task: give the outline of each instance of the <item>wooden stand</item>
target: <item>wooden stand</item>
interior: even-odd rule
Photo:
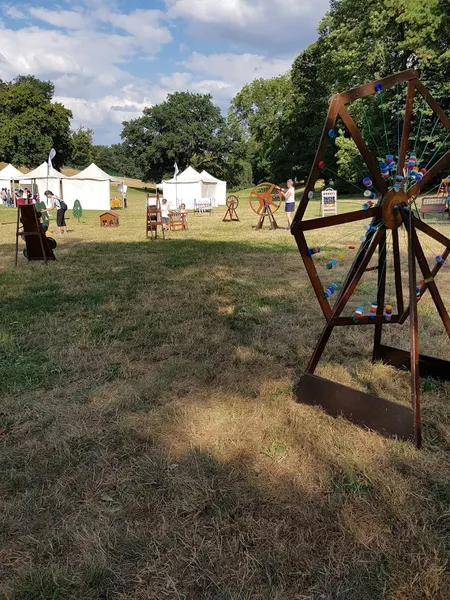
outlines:
[[[38,261],[42,260],[47,264],[47,260],[56,260],[48,239],[46,238],[44,229],[39,221],[39,217],[34,204],[29,205],[18,205],[17,210],[16,236],[15,259],[15,267],[18,263],[19,239],[20,236],[26,242],[26,256],[29,261]]]
[[[158,239],[158,228],[160,228],[163,240],[165,237],[165,232],[162,221],[161,210],[161,205],[159,195],[157,191],[156,201],[156,205],[147,206],[146,215],[146,238],[148,239],[150,231],[152,241]]]
[[[274,213],[279,209],[282,199],[282,195],[281,188],[272,183],[266,182],[257,185],[250,193],[249,199],[251,208],[259,217],[258,223],[255,227],[256,230],[260,230],[263,226],[266,217],[268,218],[271,230],[277,230],[278,226],[274,217]]]
[[[223,223],[224,222],[240,221],[236,210],[239,204],[239,198],[233,195],[229,195],[226,200],[227,210],[223,219]]]
[[[279,228],[273,214],[271,207],[265,200],[264,202],[264,206],[261,212],[259,220],[255,228],[257,230],[262,229],[266,217],[268,218],[270,226],[269,227],[270,230],[275,230]]]
[[[412,214],[409,204],[426,184],[450,161],[450,150],[426,172],[422,180],[411,186],[407,192],[395,192],[389,189],[381,175],[378,163],[370,152],[345,106],[349,102],[376,93],[375,83],[386,88],[408,81],[407,103],[398,166],[399,173],[403,172],[410,132],[414,93],[418,91],[449,131],[450,122],[444,112],[420,82],[415,71],[407,71],[332,97],[325,126],[303,197],[291,228],[315,293],[327,323],[307,367],[296,388],[296,400],[311,405],[320,405],[332,416],[343,416],[355,424],[372,429],[386,436],[396,436],[402,439],[413,440],[419,449],[422,444],[422,421],[419,377],[430,376],[450,381],[450,361],[419,355],[419,342],[416,286],[416,259],[425,281],[420,288],[420,297],[429,290],[445,330],[450,338],[450,319],[434,279],[450,253],[450,239],[435,230]],[[399,369],[409,369],[411,376],[411,408],[343,386],[313,374],[335,327],[374,325],[373,361],[380,360]],[[376,207],[351,213],[303,221],[311,192],[320,174],[328,141],[328,131],[333,128],[337,116],[341,117],[365,161],[373,181],[382,196]],[[306,231],[367,219],[372,218],[371,224],[375,226],[362,244],[333,307],[325,297],[324,291],[312,257],[308,252],[305,235]],[[377,315],[373,318],[363,317],[356,320],[341,315],[378,248],[379,264],[386,264],[386,229],[392,230],[393,256],[397,308],[397,314],[386,320],[384,313],[386,278],[386,269],[378,269]],[[384,326],[404,323],[409,316],[410,353],[381,344]],[[404,308],[398,230],[403,224],[408,234],[409,307]],[[441,261],[430,270],[417,234],[418,230],[445,246]]]

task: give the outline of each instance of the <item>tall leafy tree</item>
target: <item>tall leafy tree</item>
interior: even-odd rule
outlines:
[[[449,32],[446,23],[446,3],[441,0],[422,2],[418,0],[374,0],[368,4],[365,0],[332,0],[329,11],[320,24],[318,41],[301,53],[294,62],[292,72],[295,108],[291,116],[284,114],[282,120],[290,130],[295,130],[299,134],[291,139],[282,155],[286,162],[306,174],[312,162],[326,111],[328,98],[334,93],[407,68],[419,69],[422,78],[444,107],[449,109],[450,75]],[[372,151],[380,158],[386,153],[386,133],[392,145],[396,145],[397,129],[396,90],[384,94],[385,116],[379,109],[379,99],[368,99],[365,103],[365,114],[358,102],[349,109],[372,147]],[[351,165],[355,158],[355,151],[343,130],[337,137],[337,153],[327,162],[344,177],[357,177],[358,169]],[[440,142],[441,132],[437,129],[434,136],[430,136],[431,124],[429,112],[425,111],[422,129],[429,136],[420,135],[419,142],[423,146],[430,140],[424,162]],[[404,91],[399,91],[401,103],[404,106]],[[369,122],[373,138],[368,132]]]
[[[72,147],[71,164],[76,167],[83,169],[93,162],[93,158],[94,154],[93,149],[93,130],[81,127],[72,133]]]
[[[168,95],[166,102],[144,109],[143,117],[124,123],[122,138],[127,152],[137,164],[146,180],[156,181],[161,179],[165,173],[173,171],[173,165],[176,160],[180,169],[187,167],[194,156],[209,154],[219,163],[229,151],[228,145],[230,141],[228,126],[218,107],[214,105],[210,94],[195,94],[188,92],[178,92]]]
[[[50,148],[54,147],[58,151],[53,163],[56,168],[63,166],[70,158],[72,148],[70,130],[70,121],[73,114],[61,104],[52,102],[54,87],[50,81],[43,81],[31,76],[21,76],[11,82],[0,81],[0,160],[30,167],[36,166],[47,159]]]
[[[143,179],[141,170],[123,143],[106,146],[93,146],[93,161],[101,168],[112,175],[119,176],[124,176],[132,178]]]
[[[255,180],[271,179],[275,176],[276,170],[272,165],[274,158],[272,152],[275,141],[279,137],[280,129],[280,119],[292,109],[293,99],[291,77],[288,74],[266,80],[257,79],[244,86],[232,100],[229,112],[229,122],[240,125],[247,141],[247,150],[251,160]]]
[[[324,76],[320,43],[316,42],[303,51],[296,59],[291,70],[292,100],[288,110],[284,111],[279,120],[277,134],[270,148],[269,153],[275,175],[276,180],[284,180],[293,176],[300,180],[304,178],[309,169],[314,157],[316,146],[322,130],[324,117],[327,107],[328,91]]]

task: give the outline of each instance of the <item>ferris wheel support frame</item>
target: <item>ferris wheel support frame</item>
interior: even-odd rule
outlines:
[[[416,290],[417,285],[416,258],[424,280],[420,288],[421,295],[429,290],[446,332],[450,338],[450,319],[434,279],[444,263],[438,263],[430,270],[417,233],[417,229],[445,246],[442,256],[445,262],[450,253],[450,239],[411,214],[408,203],[450,160],[450,149],[424,174],[423,178],[400,196],[394,194],[383,178],[378,165],[346,107],[351,102],[375,94],[377,84],[387,89],[401,83],[407,83],[406,107],[398,163],[398,172],[403,173],[408,147],[415,92],[421,95],[446,128],[450,131],[450,121],[443,110],[420,81],[416,71],[408,70],[352,89],[332,96],[322,135],[300,204],[291,228],[311,283],[326,321],[326,324],[306,370],[296,386],[296,397],[299,402],[321,407],[333,416],[342,416],[357,425],[371,429],[387,437],[393,436],[406,440],[413,440],[419,449],[422,444],[422,410],[420,392],[420,377],[432,377],[450,381],[450,361],[419,354],[419,341]],[[381,361],[398,369],[408,369],[411,375],[411,408],[334,382],[313,374],[335,327],[374,325],[374,333],[372,361]],[[321,172],[329,138],[328,133],[333,128],[339,116],[355,143],[369,170],[372,179],[381,196],[376,206],[365,210],[303,221],[310,198]],[[326,296],[312,257],[308,251],[305,232],[321,228],[353,222],[368,218],[376,228],[367,235],[332,307]],[[378,247],[379,265],[386,261],[386,229],[392,230],[393,250],[393,264],[397,313],[387,322],[383,314],[386,288],[386,269],[378,270],[377,315],[373,317],[364,316],[357,320],[341,315]],[[409,316],[410,348],[408,352],[382,344],[383,326],[405,323]],[[408,243],[409,306],[404,307],[398,228],[402,225],[406,228]]]

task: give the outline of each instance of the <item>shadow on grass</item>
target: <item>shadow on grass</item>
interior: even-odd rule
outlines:
[[[160,597],[195,599],[324,598],[348,600],[398,598],[448,598],[449,588],[444,573],[448,548],[448,520],[442,517],[448,502],[447,472],[438,473],[425,461],[407,454],[391,457],[380,446],[371,458],[352,455],[342,444],[339,454],[315,437],[318,431],[312,418],[301,426],[307,441],[290,444],[290,432],[278,433],[280,441],[275,445],[256,437],[247,447],[231,433],[232,457],[218,458],[218,452],[195,447],[175,457],[166,453],[173,440],[151,442],[133,430],[104,425],[66,433],[51,455],[45,452],[22,465],[16,458],[16,467],[27,484],[16,490],[4,513],[4,557],[14,556],[14,566],[4,574],[11,600],[43,599],[120,598],[141,600]],[[350,434],[346,443],[355,443],[354,452],[360,448]],[[26,524],[19,516],[27,514]]]
[[[128,187],[128,194],[131,192],[136,192],[141,194],[144,193],[150,193],[155,194],[156,192],[156,188],[150,184],[148,184],[143,187],[129,186]]]

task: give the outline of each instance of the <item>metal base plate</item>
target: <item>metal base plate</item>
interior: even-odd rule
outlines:
[[[297,401],[312,406],[320,406],[329,414],[334,417],[342,416],[354,424],[377,432],[385,437],[396,437],[403,440],[414,440],[414,415],[411,408],[365,393],[311,374],[304,374],[297,385],[295,394]]]
[[[419,355],[419,367],[420,377],[430,377],[446,381],[450,381],[450,361],[448,361],[424,355]],[[410,353],[406,351],[384,345],[380,345],[375,352],[375,360],[379,360],[398,369],[403,369],[410,370]]]

